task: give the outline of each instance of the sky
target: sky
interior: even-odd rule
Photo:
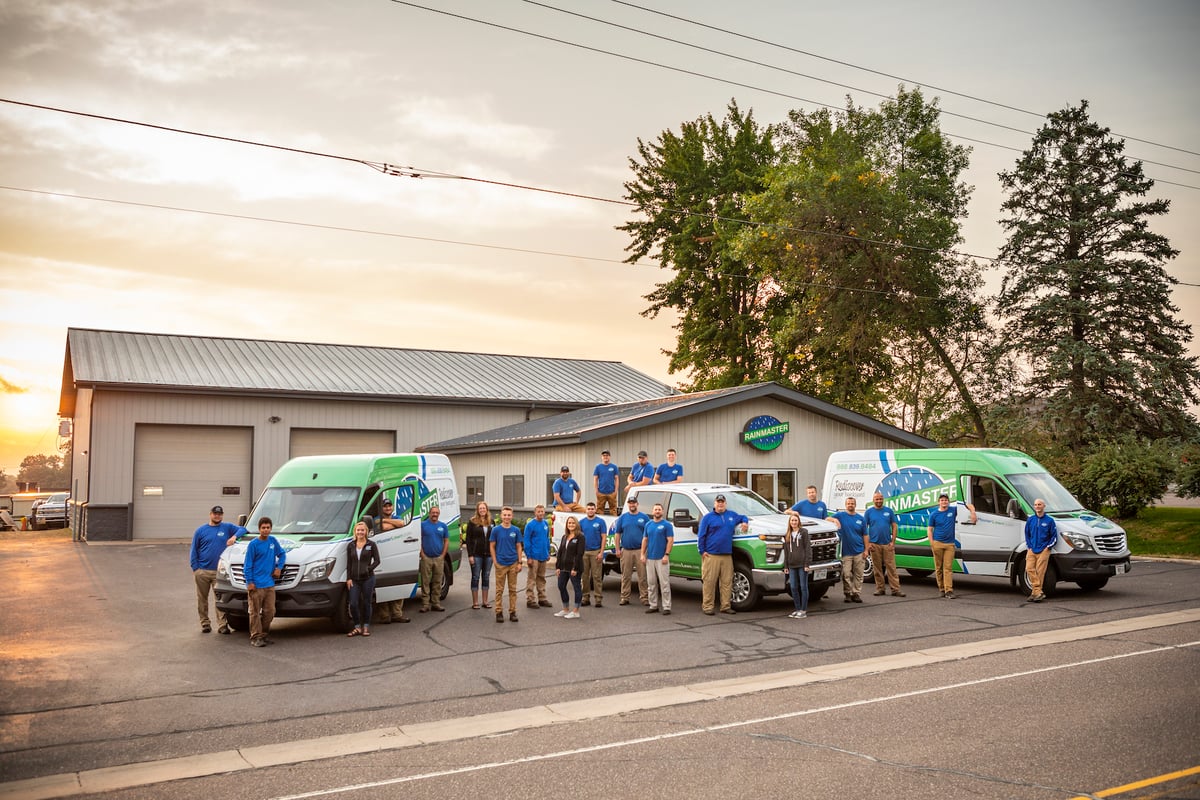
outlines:
[[[617,204],[429,175],[440,173],[620,200],[637,144],[705,114],[720,116],[732,98],[763,123],[779,122],[794,108],[876,104],[900,84],[919,85],[945,109],[998,124],[943,117],[942,129],[973,148],[965,181],[975,187],[963,230],[966,252],[993,257],[1001,247],[999,171],[1010,168],[1047,113],[1087,99],[1093,119],[1129,139],[1126,150],[1160,181],[1152,195],[1171,200],[1171,214],[1152,223],[1180,252],[1167,271],[1181,282],[1200,285],[1200,156],[1173,149],[1200,151],[1200,3],[1087,0],[979,2],[633,0],[679,20],[610,0],[423,0],[424,8],[390,0],[212,0],[202,3],[167,0],[0,0],[0,98],[319,153],[303,155],[0,102],[0,465],[11,477],[26,454],[55,452],[67,327],[619,360],[673,385],[664,351],[674,346],[673,318],[643,316],[659,267],[624,264],[629,209]],[[1173,294],[1179,317],[1196,328],[1200,322],[1200,287],[1180,285]],[[771,69],[639,34],[641,30],[790,70]],[[409,167],[426,177],[388,176],[360,161]],[[995,293],[1003,272],[993,269],[980,293]],[[630,31],[557,11],[553,7],[627,26]]]

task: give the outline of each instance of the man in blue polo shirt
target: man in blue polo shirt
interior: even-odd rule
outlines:
[[[603,555],[607,526],[604,520],[596,516],[597,504],[590,501],[586,506],[586,516],[579,520],[581,532],[584,538],[584,563],[582,581],[583,600],[581,606],[591,605],[591,597],[595,597],[595,607],[602,607],[603,589]]]
[[[904,597],[905,593],[901,591],[895,561],[895,546],[898,529],[894,510],[885,504],[882,492],[876,491],[872,499],[872,505],[868,507],[864,515],[868,532],[870,557],[873,565],[873,574],[876,587],[875,596],[885,595],[885,584],[890,585],[893,596]]]
[[[714,615],[716,591],[720,587],[720,613],[731,614],[736,613],[731,604],[733,568],[732,554],[733,538],[738,530],[745,532],[748,528],[748,517],[727,510],[725,494],[717,494],[713,501],[713,510],[702,516],[697,533],[697,548],[701,555],[702,610],[705,615]]]
[[[584,512],[584,506],[577,501],[582,492],[578,483],[571,477],[570,468],[564,465],[560,470],[560,477],[553,482],[552,491],[556,511],[569,511]]]
[[[941,494],[938,500],[938,508],[930,513],[927,531],[935,566],[935,575],[940,596],[949,599],[955,599],[953,592],[953,568],[957,543],[956,536],[957,510],[951,506],[948,494]],[[969,510],[971,524],[975,524],[977,520],[975,509],[971,504],[964,504]]]
[[[539,503],[534,510],[534,517],[525,524],[522,537],[524,553],[527,563],[526,600],[528,608],[552,607],[546,596],[546,567],[550,552],[550,527],[545,518],[545,506]]]
[[[628,605],[630,601],[632,577],[635,571],[638,577],[639,595],[642,605],[648,605],[647,581],[645,564],[640,560],[640,550],[646,524],[650,521],[648,516],[638,510],[638,501],[636,497],[632,497],[627,500],[628,511],[621,515],[613,525],[615,537],[616,553],[621,565],[621,588],[619,605]]]
[[[654,483],[659,484],[682,482],[683,478],[683,465],[676,463],[677,455],[675,449],[668,449],[666,455],[667,461],[659,466],[655,472]]]
[[[270,535],[273,527],[272,519],[264,516],[258,520],[259,535],[248,543],[243,563],[243,574],[247,587],[251,645],[259,647],[274,643],[269,637],[270,629],[275,613],[275,580],[281,577],[283,567],[286,562],[286,554],[276,538]]]
[[[596,498],[597,511],[602,514],[617,515],[620,508],[617,495],[620,472],[619,467],[611,462],[611,455],[609,450],[602,450],[601,455],[601,463],[596,465],[593,472],[594,493]],[[585,585],[585,600],[587,590]]]
[[[856,514],[856,499],[848,496],[845,501],[845,509],[832,516],[838,526],[838,533],[841,545],[842,580],[845,603],[853,602],[861,603],[861,592],[865,562],[865,554],[867,538],[866,522],[862,515]]]
[[[422,594],[422,605],[419,610],[421,614],[432,610],[444,613],[444,608],[441,604],[441,592],[444,580],[444,558],[448,551],[449,533],[445,523],[440,522],[440,508],[435,506],[429,510],[428,519],[422,521],[421,526],[420,558],[419,565]]]
[[[489,546],[492,560],[495,567],[495,596],[494,605],[497,623],[504,623],[502,592],[507,584],[509,619],[514,622],[519,621],[516,611],[517,595],[516,582],[523,556],[522,532],[520,528],[512,524],[513,510],[509,505],[501,508],[501,523],[491,529],[489,536]]]
[[[1034,501],[1035,514],[1026,521],[1024,532],[1027,548],[1025,567],[1028,582],[1031,588],[1030,602],[1038,603],[1045,599],[1043,591],[1043,581],[1053,547],[1057,539],[1056,521],[1045,513],[1046,505],[1044,499],[1039,498]]]
[[[626,496],[632,487],[648,485],[652,483],[655,473],[655,469],[653,465],[648,462],[648,454],[644,449],[638,452],[636,460],[632,467],[627,479]]]
[[[211,508],[209,523],[199,526],[194,533],[190,551],[190,567],[193,572],[196,591],[197,607],[202,633],[211,633],[211,626],[208,610],[210,593],[215,595],[216,570],[225,548],[234,544],[239,537],[248,533],[244,527],[223,521],[223,508],[219,505]],[[218,607],[216,611],[219,634],[231,634],[226,613]]]
[[[806,499],[797,502],[790,508],[802,516],[823,520],[827,518],[828,512],[826,502],[818,500],[818,492],[817,487],[813,485],[809,485],[806,489]]]
[[[664,508],[659,502],[653,505],[652,519],[645,527],[640,553],[640,560],[645,566],[648,579],[648,607],[645,613],[658,613],[661,608],[662,615],[671,615],[671,589],[669,581],[669,554],[673,545],[674,533],[672,524],[664,519]]]

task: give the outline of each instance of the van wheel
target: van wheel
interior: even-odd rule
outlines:
[[[757,586],[754,581],[751,569],[743,562],[739,560],[734,562],[734,572],[732,580],[731,605],[737,611],[750,611],[758,604],[762,597],[761,587]]]
[[[443,570],[443,578],[441,590],[439,596],[439,601],[444,600],[447,596],[453,583],[453,578],[452,565],[450,561],[446,560]]]
[[[864,584],[873,579],[873,574],[874,568],[870,554],[864,553],[863,576]]]
[[[1056,585],[1058,580],[1056,567],[1052,557],[1047,566],[1046,572],[1043,580],[1042,591],[1046,597],[1054,597],[1057,593]],[[1025,567],[1025,559],[1023,554],[1020,559],[1014,563],[1014,567],[1017,571],[1016,578],[1017,585],[1023,595],[1030,596],[1032,592],[1032,588],[1029,583]]]
[[[1098,591],[1105,587],[1109,580],[1109,576],[1077,581],[1078,586],[1085,592],[1091,592]]]
[[[932,575],[932,571],[923,569],[906,568],[906,572],[912,577],[918,579],[924,579]]]
[[[828,583],[819,587],[814,587],[810,586],[809,595],[809,602],[815,602],[824,598],[829,588]]]
[[[350,616],[348,594],[344,589],[334,607],[334,612],[331,618],[332,625],[337,633],[347,633],[354,627]]]

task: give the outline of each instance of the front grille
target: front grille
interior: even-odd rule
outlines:
[[[813,559],[814,563],[819,563],[837,561],[838,557],[837,552],[837,544],[838,540],[836,538],[829,540],[823,540],[820,542],[813,542]]]
[[[294,564],[285,564],[282,570],[281,576],[276,582],[276,587],[289,586],[297,581],[299,573],[300,565]],[[246,582],[244,577],[243,564],[232,564],[231,568],[232,584],[244,587]]]
[[[1126,538],[1124,533],[1113,533],[1109,534],[1100,534],[1093,537],[1094,544],[1097,552],[1107,554],[1123,554],[1126,550]]]

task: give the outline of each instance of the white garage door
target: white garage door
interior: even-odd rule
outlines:
[[[209,509],[216,504],[224,507],[226,521],[236,523],[240,514],[248,513],[252,502],[251,479],[252,428],[192,426],[137,425],[135,436],[133,539],[189,538],[198,526],[208,521]]]
[[[299,456],[374,453],[393,453],[395,444],[395,433],[390,431],[348,430],[324,429],[292,429],[290,443],[290,457],[294,458]]]

